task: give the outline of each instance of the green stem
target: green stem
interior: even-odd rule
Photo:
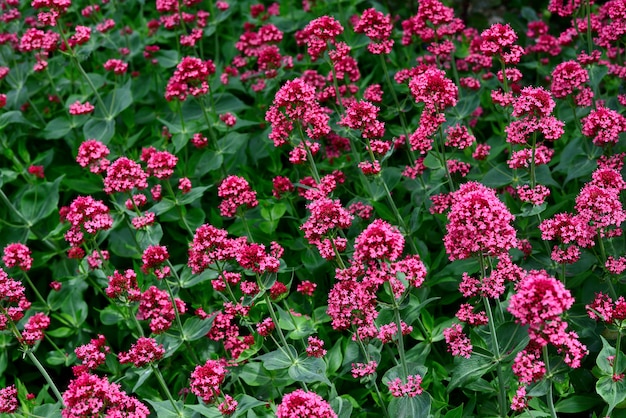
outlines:
[[[445,153],[445,141],[443,131],[443,125],[440,125],[438,129],[439,133],[439,141],[436,141],[435,142],[435,148],[439,154],[441,163],[444,168],[449,185],[450,190],[451,192],[455,191],[454,184],[449,170]],[[438,142],[441,148],[441,151],[437,145]]]
[[[37,368],[44,378],[49,385],[52,391],[59,402],[64,405],[62,396],[54,382],[49,374],[34,354],[29,348],[25,352],[25,353]]]
[[[404,347],[403,337],[401,324],[402,324],[400,312],[397,299],[396,299],[390,284],[387,281],[385,284],[387,288],[393,299],[393,305],[394,317],[397,329],[398,343],[398,350],[401,364],[404,375],[404,383],[409,376],[409,372],[406,359]]]
[[[613,374],[614,376],[618,374],[619,356],[621,355],[621,347],[622,327],[622,320],[618,329],[618,333],[616,341],[616,348],[615,346],[616,352],[615,357],[613,363]],[[622,371],[620,370],[619,370],[620,373]]]
[[[390,416],[385,405],[385,403],[377,384],[376,379],[372,377],[371,379],[373,383],[375,390],[380,402],[380,404],[383,410],[384,415],[386,418],[390,418]],[[363,352],[367,362],[369,363],[371,360],[370,356],[357,332],[355,333],[356,339],[358,344]]]
[[[557,418],[557,416],[554,404],[553,395],[553,384],[551,380],[552,378],[550,374],[549,360],[548,351],[547,345],[542,348],[544,361],[546,369],[546,378],[550,380],[548,387],[548,393],[546,394],[548,407],[550,411],[551,418]]]
[[[183,225],[189,234],[193,237],[194,233],[188,223],[183,213],[182,208],[179,204],[174,191],[169,181],[165,181],[166,188],[171,195],[176,207]]]
[[[48,312],[51,311],[51,308],[43,297],[37,289],[34,284],[31,280],[28,275],[24,270],[22,274],[29,285],[35,294],[37,299],[43,304]]]
[[[536,185],[535,170],[535,163],[536,157],[535,159],[536,145],[536,136],[537,136],[536,132],[532,134],[531,151],[531,155],[530,176],[530,186],[533,190],[534,189]]]
[[[492,311],[489,299],[485,296],[483,296],[483,300],[488,318],[488,323],[489,329],[492,339],[492,348],[494,356],[493,360],[496,362],[496,368],[498,383],[498,401],[501,417],[506,417],[507,410],[506,393],[506,382],[502,368],[500,351],[494,319],[495,319]],[[481,283],[485,278],[485,264],[482,252],[479,256],[479,260],[481,275]]]
[[[42,241],[47,246],[58,254],[58,253],[62,252],[56,245],[36,231],[31,229],[33,225],[21,214],[9,199],[0,187],[0,200],[18,217],[29,230],[31,232],[36,236],[38,240]]]
[[[177,403],[170,392],[166,383],[160,371],[156,365],[152,364],[151,363],[151,367],[161,387],[165,393],[168,399],[176,412],[177,416],[183,417],[184,416],[179,408]]]

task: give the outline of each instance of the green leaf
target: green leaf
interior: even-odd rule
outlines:
[[[460,357],[454,357],[454,367],[451,372],[451,381],[447,388],[448,392],[449,392],[456,388],[461,387],[481,377],[486,373],[494,369],[495,368],[495,364],[485,357],[474,355],[468,359]]]
[[[73,334],[74,334],[75,330],[72,329],[67,327],[59,327],[46,332],[46,335],[56,338],[66,338]]]
[[[185,409],[190,409],[200,414],[201,416],[209,418],[222,418],[223,416],[215,406],[210,406],[203,404],[197,404],[193,405],[185,405]]]
[[[498,188],[512,183],[514,178],[513,177],[513,172],[506,164],[502,163],[493,168],[487,172],[481,181],[481,183],[488,187],[494,188]]]
[[[94,118],[90,118],[83,127],[83,133],[86,139],[95,139],[107,145],[115,133],[115,128],[116,124],[114,119],[109,120]]]
[[[296,349],[292,345],[288,345],[287,349],[291,353],[291,357],[286,353],[282,347],[278,349],[260,356],[256,358],[262,361],[262,363],[265,369],[270,370],[279,370],[289,368],[293,363],[292,359],[297,358],[297,353]]]
[[[201,187],[195,187],[191,189],[188,193],[183,195],[178,201],[179,205],[183,205],[191,203],[201,198],[205,191],[212,186],[203,186]]]
[[[129,107],[133,103],[133,99],[131,89],[131,84],[132,80],[130,78],[121,88],[116,88],[107,95],[104,100],[105,105],[109,112],[112,117],[119,115],[122,111]]]
[[[555,406],[556,411],[560,413],[578,413],[589,410],[600,403],[600,401],[596,396],[584,395],[574,395],[567,398],[558,401]]]
[[[241,378],[250,386],[263,386],[267,388],[284,387],[294,382],[292,378],[289,377],[286,369],[273,372],[266,370],[260,362],[247,362],[238,373]]]
[[[214,279],[218,276],[218,272],[214,270],[208,269],[199,274],[193,274],[190,269],[186,268],[180,274],[180,284],[182,288],[190,288],[198,284]]]
[[[613,380],[612,376],[602,376],[596,384],[596,391],[609,406],[607,414],[608,417],[615,407],[617,405],[626,399],[626,381],[622,379],[616,382]]]
[[[61,418],[61,413],[62,405],[58,402],[54,404],[45,404],[36,406],[33,410],[32,416],[35,417],[58,418]]]
[[[415,397],[407,397],[393,398],[389,404],[388,409],[389,416],[396,418],[428,417],[430,415],[431,401],[429,393],[424,393]]]
[[[68,117],[58,117],[48,122],[48,123],[41,133],[41,136],[45,139],[58,139],[63,137],[67,135],[72,129],[72,123]]]
[[[289,368],[288,372],[290,377],[297,381],[308,383],[317,382],[323,382],[330,386],[331,383],[326,376],[326,364],[323,359],[315,357],[310,357],[298,358],[295,363]]]
[[[235,132],[230,132],[219,140],[219,145],[221,153],[229,155],[231,154],[235,154],[243,147],[247,144],[248,140],[248,135]]]
[[[218,170],[222,166],[223,160],[223,155],[214,151],[206,151],[202,156],[198,162],[194,173],[194,177],[201,177],[206,174],[212,171]]]
[[[100,311],[99,318],[103,325],[114,325],[124,320],[124,316],[119,312],[111,306],[107,306],[107,307]]]
[[[351,402],[341,397],[336,397],[330,400],[330,404],[334,412],[337,414],[338,418],[350,418],[352,413],[353,407]]]
[[[140,388],[145,381],[152,375],[153,371],[152,367],[147,367],[147,368],[136,370],[136,373],[139,377],[132,390],[134,392],[139,388]]]
[[[177,51],[173,50],[158,50],[154,55],[160,65],[165,68],[170,68],[175,66],[179,63],[180,59],[179,59]]]
[[[4,183],[9,183],[13,181],[17,178],[19,174],[16,172],[11,170],[5,169],[0,168],[0,188]]]
[[[31,226],[50,215],[58,207],[59,197],[59,185],[64,176],[60,176],[53,182],[48,182],[34,185],[30,185],[22,195],[18,202],[18,209],[24,218],[29,222]]]
[[[65,355],[62,353],[58,351],[51,351],[46,354],[46,361],[49,365],[54,366],[64,365],[68,365],[69,356]]]
[[[613,376],[613,365],[608,359],[612,357],[615,358],[616,356],[616,350],[604,337],[600,336],[603,344],[603,348],[599,353],[596,359],[596,363],[598,367],[603,373],[604,375],[609,376]],[[623,372],[626,368],[626,359],[623,355],[618,356],[617,372]]]
[[[180,414],[174,408],[170,401],[155,401],[146,399],[154,409],[157,415],[157,418],[180,418]],[[183,411],[183,417],[190,417],[193,415],[191,410],[183,410],[183,403],[179,401],[176,401],[176,404],[179,411]]]
[[[13,110],[15,111],[9,111],[4,113],[0,115],[0,130],[10,125],[15,124],[24,124],[28,125],[33,126],[33,123],[29,121],[23,116],[22,112]]]
[[[257,399],[249,395],[243,394],[244,395],[239,395],[234,398],[238,403],[237,408],[233,416],[235,418],[246,415],[247,411],[256,407],[266,405],[266,402]]]
[[[223,93],[214,95],[215,104],[214,111],[219,114],[229,112],[236,112],[247,107],[245,104],[235,96],[229,93]]]
[[[211,328],[215,317],[213,316],[207,319],[202,319],[194,317],[187,319],[183,325],[183,338],[188,341],[194,341],[199,339],[205,336]]]

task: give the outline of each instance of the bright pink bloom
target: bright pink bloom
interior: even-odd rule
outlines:
[[[81,104],[80,101],[75,102],[69,106],[69,113],[72,115],[82,115],[89,114],[93,112],[95,107],[88,102],[83,103],[85,104]]]
[[[204,365],[198,365],[191,374],[191,378],[190,387],[192,392],[199,397],[206,403],[212,403],[221,392],[220,386],[224,381],[228,371],[226,368],[226,362],[224,359],[216,360],[212,360],[208,359]]]
[[[589,73],[576,61],[569,61],[563,62],[557,65],[552,72],[552,79],[551,90],[555,97],[560,98],[564,98],[569,95],[580,89],[583,84],[589,81]]]
[[[454,16],[454,9],[443,5],[441,1],[437,0],[421,0],[418,4],[418,14],[402,22],[403,33],[402,40],[402,45],[409,45],[412,41],[414,36],[419,37],[421,42],[432,42],[438,39],[452,36],[460,32],[464,29],[464,24],[462,20]]]
[[[121,386],[116,383],[110,383],[106,377],[101,377],[88,373],[82,373],[69,383],[68,389],[63,394],[63,400],[65,407],[61,412],[62,418],[81,418],[86,416],[105,416],[116,417],[131,416],[137,418],[147,418],[150,413],[149,409],[134,397],[129,396],[121,390]]]
[[[224,179],[220,184],[218,188],[218,196],[223,199],[219,206],[221,216],[228,217],[234,217],[239,207],[244,205],[248,208],[252,208],[258,206],[258,201],[256,197],[256,192],[252,190],[248,182],[243,177],[232,175]]]
[[[28,318],[26,323],[22,332],[22,342],[27,345],[32,346],[44,338],[43,331],[49,327],[50,323],[50,318],[42,312],[39,312]]]
[[[394,40],[390,39],[393,29],[393,24],[389,14],[385,15],[372,7],[363,11],[361,16],[354,26],[355,33],[364,33],[373,42],[368,45],[368,50],[373,54],[389,54],[394,44]]]
[[[0,413],[7,414],[11,414],[17,411],[19,406],[17,394],[17,390],[15,385],[11,385],[0,389]]]
[[[409,80],[409,87],[412,95],[417,103],[423,102],[427,105],[425,109],[429,112],[442,112],[449,107],[455,106],[458,100],[458,89],[452,80],[446,77],[445,72],[437,68],[429,67],[424,71]]]
[[[30,165],[28,168],[28,173],[33,175],[38,178],[42,179],[45,178],[44,170],[44,166],[42,165]]]
[[[504,254],[511,248],[516,247],[516,232],[511,224],[514,218],[506,206],[496,196],[495,191],[475,182],[469,182],[460,186],[459,190],[452,194],[453,201],[448,218],[447,232],[444,238],[444,244],[450,260],[454,260],[468,258],[477,253],[481,253],[493,256]]]
[[[104,69],[108,71],[114,72],[114,74],[118,75],[122,75],[126,73],[128,69],[128,63],[118,59],[108,59],[103,65]]]
[[[137,319],[142,320],[146,320],[150,319],[150,328],[153,333],[160,334],[168,330],[175,318],[175,308],[181,316],[186,310],[185,304],[181,299],[175,298],[176,308],[173,305],[167,292],[160,290],[155,286],[150,286],[141,296],[137,315]]]
[[[391,393],[393,397],[414,397],[421,394],[424,391],[421,387],[422,377],[419,375],[408,375],[407,378],[407,382],[403,383],[401,379],[397,378],[388,382],[387,384]]]
[[[159,179],[166,179],[172,176],[178,160],[176,156],[166,151],[157,151],[151,153],[147,161],[147,173]]]
[[[318,338],[313,336],[308,336],[308,345],[306,349],[306,352],[309,357],[315,357],[320,358],[324,356],[328,352],[324,348],[324,341]]]
[[[614,110],[603,107],[599,107],[590,112],[590,114],[581,120],[582,125],[582,133],[587,136],[592,138],[595,145],[601,146],[618,143],[620,133],[626,132],[626,118]]]
[[[210,75],[215,73],[215,66],[211,60],[203,61],[198,58],[188,56],[183,58],[177,67],[173,75],[169,80],[166,88],[165,95],[166,100],[170,101],[176,99],[184,101],[188,95],[197,96],[206,94],[209,90],[208,79]]]
[[[376,361],[371,361],[366,364],[362,363],[352,363],[352,367],[351,372],[353,378],[362,378],[374,374],[378,365]]]
[[[384,123],[379,121],[377,118],[380,109],[367,101],[352,102],[346,109],[345,113],[340,120],[339,124],[352,129],[360,130],[362,138],[372,139],[384,137],[385,131]]]
[[[218,261],[223,261],[235,258],[242,244],[241,239],[233,239],[227,238],[228,232],[208,224],[204,224],[197,228],[189,250],[189,259],[188,264],[194,274],[199,274],[211,265]]]
[[[31,269],[33,260],[31,256],[31,251],[26,245],[19,243],[13,243],[6,246],[3,251],[3,255],[2,259],[6,266],[10,268],[15,267],[19,267],[22,271],[27,271]]]
[[[309,22],[306,27],[302,30],[303,39],[307,46],[307,51],[313,61],[317,60],[327,48],[327,42],[334,43],[337,36],[342,33],[344,29],[336,19],[330,16],[323,16]]]
[[[313,392],[306,392],[302,389],[298,389],[284,396],[275,413],[277,418],[299,418],[303,417],[318,418],[337,418],[337,416],[328,403],[320,396]]]
[[[104,172],[110,164],[110,161],[106,158],[110,152],[107,146],[97,140],[91,139],[92,140],[87,140],[81,143],[78,150],[78,154],[76,160],[80,166],[84,168],[89,167],[90,172],[97,174]]]
[[[508,311],[523,325],[531,325],[531,327],[536,327],[548,321],[557,319],[560,315],[572,306],[574,299],[561,282],[550,276],[544,271],[539,271],[535,270],[528,273],[519,283],[516,288],[516,293],[511,297]]]
[[[472,353],[473,347],[469,338],[463,332],[461,324],[453,324],[452,327],[444,329],[443,333],[448,347],[447,350],[454,356],[461,356],[469,359]]]
[[[159,344],[152,338],[140,337],[135,344],[132,345],[128,352],[120,352],[118,358],[121,364],[130,363],[139,368],[158,361],[162,358],[165,353],[163,345]]]
[[[309,218],[300,228],[304,233],[305,238],[311,243],[314,244],[318,241],[334,228],[345,229],[350,227],[353,217],[341,204],[339,200],[334,200],[323,198],[310,202],[307,206],[312,215]]]
[[[355,261],[363,262],[367,262],[371,260],[382,260],[394,261],[398,259],[402,252],[404,247],[404,238],[397,228],[378,218],[364,230],[355,240],[355,249],[353,257]]]
[[[167,250],[167,247],[158,245],[153,245],[146,248],[142,255],[142,261],[143,263],[141,268],[145,275],[150,271],[154,271],[155,276],[159,279],[162,279],[166,277],[170,274],[170,266],[161,266],[166,263],[169,258],[169,254]]]
[[[79,346],[75,349],[75,353],[78,359],[82,361],[82,365],[88,370],[94,370],[105,362],[107,354],[111,351],[110,347],[106,345],[105,335],[99,334],[97,338],[93,339],[87,344]]]
[[[115,270],[112,276],[108,276],[108,286],[105,291],[107,296],[112,299],[118,299],[132,301],[138,301],[142,295],[137,283],[137,277],[135,271],[131,269],[127,269],[122,274]]]
[[[106,171],[107,174],[104,180],[104,189],[105,193],[110,194],[117,192],[131,192],[134,188],[142,190],[148,187],[147,180],[148,175],[138,163],[125,157],[120,157],[109,166]]]

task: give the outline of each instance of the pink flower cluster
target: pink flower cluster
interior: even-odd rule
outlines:
[[[204,224],[197,228],[188,252],[189,256],[188,264],[194,274],[199,274],[211,265],[217,262],[224,261],[235,258],[242,243],[242,238],[232,239],[227,237],[227,231],[217,228],[209,224]]]
[[[212,360],[208,359],[204,365],[198,365],[191,374],[191,378],[190,387],[192,392],[199,397],[206,403],[211,403],[215,401],[216,397],[220,395],[221,391],[220,386],[224,381],[228,371],[226,368],[226,362],[224,359],[216,360]]]
[[[126,157],[120,157],[107,167],[106,174],[104,181],[104,189],[105,193],[110,194],[117,192],[130,192],[134,189],[142,190],[148,187],[147,179],[148,175],[143,169],[140,164]]]
[[[106,145],[101,142],[94,139],[90,139],[81,143],[78,150],[78,154],[76,160],[79,165],[84,168],[89,167],[89,169],[92,173],[99,174],[105,171],[110,166],[110,161],[106,158],[110,153],[110,151]]]
[[[42,312],[39,312],[30,317],[29,317],[26,323],[22,332],[22,340],[21,342],[29,346],[33,346],[39,341],[43,339],[44,337],[43,331],[49,327],[50,323],[50,318]]]
[[[389,54],[395,42],[391,37],[393,26],[390,15],[386,15],[372,8],[367,8],[362,14],[354,26],[355,33],[364,33],[372,42],[368,44],[368,51],[374,54]]]
[[[366,101],[355,101],[346,108],[345,113],[340,120],[339,124],[347,127],[351,129],[361,130],[361,136],[366,139],[374,139],[384,137],[385,129],[384,123],[377,119],[380,108]]]
[[[22,271],[27,271],[31,269],[33,260],[31,256],[31,251],[26,245],[19,243],[13,243],[8,245],[4,248],[3,253],[2,259],[5,264],[8,268],[19,267]]]
[[[622,296],[618,297],[618,299],[614,301],[607,295],[602,293],[597,293],[594,300],[589,304],[585,306],[589,317],[594,320],[599,321],[604,321],[605,323],[620,322],[626,319],[626,299]]]
[[[525,349],[517,355],[512,369],[522,383],[530,383],[541,379],[545,373],[544,363],[540,361],[542,348],[549,344],[557,348],[558,352],[564,355],[564,362],[574,369],[580,367],[582,358],[588,353],[587,349],[578,339],[577,333],[573,331],[566,332],[567,324],[560,316],[573,305],[574,299],[562,283],[549,275],[544,271],[533,270],[527,273],[516,286],[516,292],[510,299],[508,310],[516,319],[518,323],[528,326],[530,341]]]
[[[128,269],[121,274],[115,269],[114,274],[108,277],[108,286],[105,291],[107,296],[112,299],[119,299],[123,301],[138,301],[142,295],[137,283],[137,276],[134,270]]]
[[[182,59],[171,78],[169,79],[166,87],[165,96],[166,100],[170,101],[177,99],[182,101],[186,100],[188,95],[197,96],[206,94],[209,90],[208,79],[210,75],[215,73],[215,66],[211,60],[205,61],[195,57],[187,56]]]
[[[8,326],[9,321],[16,323],[24,317],[24,312],[30,308],[31,304],[25,296],[25,288],[21,283],[12,279],[0,267],[0,304],[3,313],[0,316],[0,330],[6,330]]]
[[[164,356],[165,352],[163,345],[157,343],[155,339],[146,337],[140,337],[135,344],[132,345],[128,352],[121,352],[118,354],[118,358],[121,364],[130,363],[139,368],[160,360]]]
[[[252,190],[248,182],[243,177],[232,175],[230,175],[221,182],[218,188],[218,196],[223,199],[219,206],[221,216],[228,217],[234,217],[236,214],[239,207],[244,205],[248,208],[252,208],[258,206],[258,201],[256,197],[256,192]]]
[[[150,413],[149,409],[143,404],[135,398],[128,395],[122,390],[119,384],[109,382],[105,376],[101,377],[88,373],[82,373],[70,382],[68,388],[63,394],[63,402],[65,407],[61,412],[62,418],[81,418],[87,416],[100,416],[102,415],[114,417],[131,416],[137,418],[147,418]]]
[[[82,365],[74,367],[74,375],[78,375],[83,372],[87,372],[95,369],[104,363],[106,359],[106,355],[111,351],[110,347],[106,345],[105,335],[99,334],[97,338],[91,339],[89,343],[78,347],[74,350],[77,358],[82,361]]]
[[[0,413],[7,414],[11,414],[16,412],[19,406],[17,394],[17,389],[15,385],[11,385],[0,389]]]
[[[405,383],[403,383],[401,378],[397,378],[388,382],[387,382],[391,395],[397,398],[405,396],[408,397],[414,397],[420,395],[423,391],[421,386],[422,378],[420,375],[408,375]]]
[[[150,328],[153,333],[157,334],[161,334],[169,329],[176,316],[176,310],[180,316],[187,310],[184,302],[177,298],[175,299],[176,307],[173,305],[167,292],[159,289],[155,286],[150,286],[141,296],[138,311],[136,317],[140,320],[150,320]]]
[[[277,418],[299,418],[303,417],[328,418],[337,418],[336,414],[328,403],[320,396],[313,392],[307,392],[301,389],[297,390],[283,396],[281,403],[277,406],[276,415]]]
[[[289,142],[290,135],[294,128],[294,123],[305,129],[307,134],[311,139],[318,139],[330,133],[329,116],[317,101],[314,87],[301,78],[296,78],[285,83],[276,93],[272,105],[265,114],[265,120],[270,123],[272,128],[269,137],[277,148]]]
[[[113,220],[109,213],[109,209],[102,201],[96,200],[90,196],[78,196],[64,211],[64,215],[63,219],[70,223],[71,227],[65,234],[65,239],[69,242],[72,247],[78,247],[85,241],[85,234],[93,235],[100,231],[110,229],[113,224]]]
[[[307,46],[307,51],[313,61],[317,60],[326,50],[329,43],[334,44],[336,41],[336,37],[342,33],[344,29],[336,19],[330,16],[323,16],[309,22],[300,35],[300,43],[305,43]]]
[[[491,256],[506,254],[508,250],[516,246],[516,232],[511,224],[514,218],[504,203],[497,198],[494,190],[475,182],[469,182],[461,185],[458,191],[452,193],[453,202],[450,208],[444,241],[444,245],[451,261],[468,258],[479,253]]]
[[[621,133],[626,132],[626,117],[615,111],[604,107],[599,107],[590,112],[590,114],[581,120],[582,126],[581,132],[588,137],[592,138],[594,144],[598,146],[612,145],[617,144]]]

